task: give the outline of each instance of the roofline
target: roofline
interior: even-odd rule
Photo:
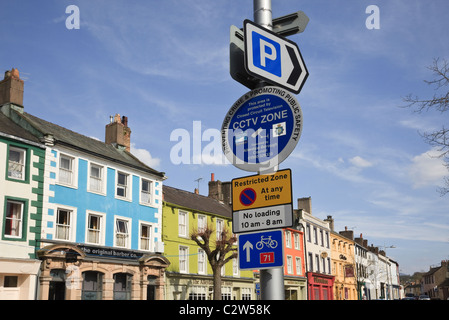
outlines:
[[[144,164],[137,158],[135,156],[128,152],[132,157],[144,165],[142,166],[138,166],[127,163],[89,150],[84,148],[79,147],[64,141],[55,138],[54,143],[60,144],[64,146],[72,148],[76,150],[102,158],[129,167],[157,176],[159,176],[162,180],[166,180],[165,172],[160,172],[149,167]],[[35,133],[39,133],[39,137],[36,137],[39,139],[46,134],[40,128],[39,130],[39,125],[36,125],[34,120],[29,118],[29,116],[37,118],[43,121],[59,127],[65,130],[71,131],[78,135],[83,136],[89,139],[96,140],[91,138],[84,135],[63,127],[57,124],[52,123],[48,121],[27,113],[26,112],[22,113],[18,111],[13,109],[14,113],[22,119],[35,130]],[[104,142],[99,141],[103,144]],[[147,167],[148,169],[144,168]]]
[[[24,143],[38,147],[42,149],[45,149],[46,147],[45,145],[22,138],[12,135],[1,132],[0,131],[0,136],[9,139],[19,141],[23,143]]]
[[[148,170],[143,167],[138,166],[127,163],[117,159],[106,156],[102,154],[97,153],[71,144],[64,141],[55,139],[55,144],[59,144],[68,147],[78,150],[91,155],[94,155],[101,158],[129,167],[148,173],[158,176],[160,176],[164,181],[166,177],[164,172],[160,172],[155,170],[148,167]],[[128,153],[132,156],[140,162],[141,161],[136,158],[130,153]]]
[[[176,207],[180,209],[184,209],[193,213],[199,213],[204,214],[213,215],[221,217],[232,220],[232,215],[231,217],[227,217],[220,214],[199,210],[197,210],[193,208],[187,207],[169,202],[165,201],[163,201],[163,205],[166,204],[166,205]]]

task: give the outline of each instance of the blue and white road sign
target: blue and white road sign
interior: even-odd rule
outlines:
[[[223,122],[222,129],[222,149],[227,159],[235,166],[243,170],[256,172],[268,170],[280,164],[294,150],[302,132],[302,112],[299,104],[294,95],[285,89],[278,87],[267,86],[262,88],[252,90],[241,97],[230,109]]]
[[[244,27],[245,59],[245,66],[249,74],[255,77],[260,78],[276,85],[280,86],[297,94],[300,92],[309,74],[298,47],[296,43],[285,38],[268,29],[262,27],[249,20],[244,20]]]
[[[278,267],[283,267],[283,234],[282,230],[274,230],[265,232],[240,234],[238,237],[238,244],[239,266],[240,269],[266,269]]]

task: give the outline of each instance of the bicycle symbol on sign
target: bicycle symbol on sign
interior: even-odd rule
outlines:
[[[273,249],[277,247],[278,243],[276,240],[271,239],[271,236],[265,237],[261,236],[261,240],[260,241],[256,243],[256,247],[259,251],[260,250],[264,247],[265,244],[268,248],[272,248]]]

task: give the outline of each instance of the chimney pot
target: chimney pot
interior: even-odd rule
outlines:
[[[18,69],[13,68],[11,71],[6,71],[4,78],[0,83],[0,106],[7,103],[11,103],[22,107],[23,105],[24,81],[20,79]]]
[[[110,123],[106,125],[105,142],[107,144],[112,144],[124,147],[129,153],[130,149],[130,141],[131,129],[127,126],[128,120],[127,116],[120,117],[120,114],[116,114],[113,118],[112,122],[110,116]]]
[[[214,177],[214,173],[211,173],[211,181],[215,181]]]

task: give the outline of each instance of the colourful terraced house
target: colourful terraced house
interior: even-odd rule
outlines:
[[[0,234],[0,300],[12,299],[17,300],[31,300],[35,299],[40,262],[36,256],[37,241],[41,238],[41,227],[43,203],[43,186],[44,176],[45,146],[34,136],[17,124],[11,121],[8,116],[23,107],[23,90],[24,82],[20,79],[18,70],[14,69],[5,73],[5,77],[0,83]]]
[[[165,175],[144,164],[130,152],[130,130],[127,117],[114,116],[106,126],[105,142],[85,136],[27,113],[19,101],[23,101],[23,83],[14,69],[3,82],[0,92],[8,97],[2,103],[2,127],[19,129],[27,133],[31,142],[13,140],[8,136],[4,137],[0,149],[0,154],[9,166],[2,166],[5,174],[0,197],[5,209],[2,213],[2,258],[6,246],[16,245],[16,251],[26,252],[28,256],[38,258],[40,266],[37,279],[37,300],[62,299],[68,300],[95,299],[109,300],[114,299],[164,299],[164,272],[169,263],[163,255],[162,230],[162,185]],[[8,94],[13,91],[17,96],[17,101],[11,99]],[[13,230],[10,225],[21,226]],[[29,270],[25,266],[17,270]],[[13,283],[8,277],[8,286]],[[19,90],[12,90],[19,85]]]
[[[219,236],[222,230],[226,229],[232,232],[232,211],[229,205],[211,196],[204,196],[197,193],[178,189],[163,185],[163,241],[165,245],[165,255],[171,263],[166,272],[166,292],[167,300],[211,300],[213,296],[213,278],[212,271],[204,251],[190,238],[191,231],[199,230],[209,225],[214,231],[211,237],[211,244]],[[247,271],[239,270],[237,259],[233,259],[224,266],[221,273],[222,277],[222,300],[250,300],[255,299],[254,282],[254,276],[251,270]],[[212,181],[218,184],[219,181]]]

